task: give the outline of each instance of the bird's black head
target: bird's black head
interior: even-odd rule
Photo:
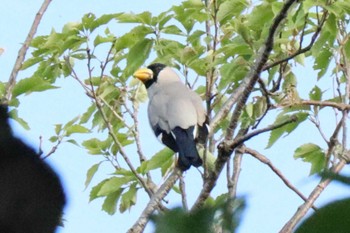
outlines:
[[[147,68],[151,70],[152,70],[153,74],[153,79],[152,79],[145,83],[147,89],[152,83],[157,82],[158,76],[160,72],[161,71],[167,66],[161,63],[154,63],[150,65]]]

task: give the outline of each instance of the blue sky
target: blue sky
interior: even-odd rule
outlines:
[[[148,196],[139,194],[137,206],[127,213],[110,216],[101,210],[102,202],[98,200],[88,204],[88,199],[90,188],[84,190],[86,170],[103,158],[89,155],[84,149],[66,143],[62,145],[54,155],[47,160],[61,176],[68,196],[69,202],[65,211],[65,227],[59,229],[59,233],[71,233],[80,232],[89,233],[102,232],[106,233],[125,232],[134,222],[148,201]],[[268,167],[247,155],[244,159],[238,189],[238,194],[247,198],[247,208],[239,232],[245,233],[256,232],[265,233],[277,232],[292,215],[302,202],[299,197],[290,191],[275,174],[270,171]],[[54,124],[66,122],[84,111],[90,103],[83,91],[72,79],[67,78],[57,81],[60,89],[43,93],[35,93],[21,98],[19,113],[29,124],[32,130],[26,131],[14,123],[16,133],[36,149],[39,144],[39,135],[43,136],[44,143],[43,147],[47,152],[52,147],[46,140],[54,134]],[[180,2],[155,0],[150,1],[128,0],[92,0],[88,1],[80,0],[61,0],[52,2],[44,16],[39,28],[37,35],[48,34],[52,28],[60,30],[65,23],[77,21],[86,13],[91,12],[99,16],[107,13],[148,11],[157,14]],[[272,161],[294,185],[306,195],[310,192],[317,182],[316,177],[308,177],[309,165],[292,158],[294,148],[308,140],[317,143],[323,143],[315,128],[305,125],[303,129],[298,130],[276,144],[272,150],[263,150],[267,144],[267,136],[258,136],[248,144],[269,157]],[[0,57],[0,81],[7,81],[22,41],[24,41],[33,19],[42,2],[38,0],[32,0],[29,4],[19,0],[4,0],[2,4],[2,9],[0,29],[1,33],[0,45],[5,51]],[[141,121],[141,135],[143,146],[150,155],[163,147],[153,136],[146,118],[145,103],[140,111]],[[333,183],[330,188],[322,195],[316,204],[321,204],[348,194],[349,189]],[[191,204],[194,200],[201,187],[198,182],[199,172],[192,170],[185,175],[188,191],[194,194],[188,197]],[[306,80],[303,84],[306,90],[316,84],[316,77],[311,67],[301,67],[297,73]],[[105,164],[92,182],[95,184],[113,172],[111,166]],[[226,191],[225,179],[221,179],[213,193],[218,195]],[[323,120],[333,128],[335,120],[325,113]],[[128,25],[120,25],[120,33],[128,31]],[[18,77],[25,78],[31,74],[23,71]],[[171,201],[170,206],[180,205],[178,201]],[[344,170],[349,173],[349,167]],[[171,195],[168,199],[173,200]]]

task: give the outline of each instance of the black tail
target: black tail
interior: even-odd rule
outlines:
[[[179,158],[178,163],[178,167],[183,171],[189,169],[191,165],[198,167],[202,165],[202,159],[200,158],[197,150],[195,141],[193,133],[194,129],[194,126],[192,126],[187,129],[183,129],[179,127],[175,127],[172,131],[174,133],[177,146],[178,146]]]

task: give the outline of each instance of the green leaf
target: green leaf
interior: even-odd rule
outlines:
[[[320,88],[316,85],[310,92],[309,95],[310,99],[316,101],[320,101],[322,98],[322,92]]]
[[[122,189],[120,189],[113,193],[108,195],[105,199],[102,206],[102,210],[103,210],[109,214],[111,215],[115,214],[116,210],[116,207],[123,191],[124,189],[120,188]]]
[[[133,180],[135,180],[135,177],[129,176],[125,176],[127,177],[113,177],[107,180],[102,186],[97,194],[99,196],[106,196],[116,191],[121,188],[121,186]]]
[[[159,168],[164,164],[170,160],[174,154],[174,152],[168,148],[166,146],[165,148],[155,154],[150,160],[144,161],[141,165],[137,170],[139,172],[143,174],[147,173],[148,171],[153,170]]]
[[[217,13],[217,19],[220,23],[222,25],[226,23],[229,20],[236,16],[239,16],[240,14],[249,4],[246,0],[225,0],[219,7],[219,9]]]
[[[59,138],[57,136],[53,136],[49,138],[49,141],[53,143],[57,142]]]
[[[42,57],[33,57],[31,58],[30,58],[23,63],[21,67],[21,70],[24,70],[44,60],[44,58]]]
[[[296,229],[295,233],[348,233],[350,228],[350,198],[345,199],[333,202],[319,209],[312,215],[302,222],[300,226]]]
[[[131,76],[131,74],[135,72],[135,70],[141,66],[149,56],[153,44],[153,40],[146,38],[145,38],[134,45],[130,50],[127,56],[127,67],[124,72],[123,76],[127,77]]]
[[[297,121],[289,123],[290,124],[285,125],[282,127],[275,129],[271,131],[267,147],[265,148],[270,148],[281,136],[285,134],[289,134],[297,128],[300,123],[306,120],[309,114],[305,112],[300,112],[296,114],[291,115],[283,113],[279,114],[274,123],[275,124],[279,124],[288,120],[292,117],[297,117]]]
[[[35,76],[32,77],[20,80],[15,86],[12,93],[13,98],[23,94],[29,94],[33,92],[40,92],[45,91],[50,89],[54,89],[58,88],[57,86],[53,86],[50,82],[42,79],[42,78]]]
[[[325,166],[325,162],[326,162],[325,158],[325,154],[321,148],[317,145],[310,143],[301,146],[296,149],[294,154],[294,158],[296,159],[301,158],[304,162],[308,162],[311,163],[311,168],[310,175],[320,172]]]
[[[318,79],[320,79],[326,72],[330,63],[331,59],[333,55],[332,52],[330,52],[328,48],[323,48],[316,58],[315,61],[315,63],[313,67],[315,70],[319,70],[318,75]]]
[[[83,124],[87,123],[93,114],[96,110],[96,105],[94,104],[93,103],[81,117],[79,123],[79,124]]]
[[[17,109],[13,109],[9,112],[9,116],[14,120],[18,122],[24,129],[29,130],[30,130],[30,128],[28,124],[28,123],[18,116],[18,112]]]
[[[120,15],[122,13],[118,13],[116,14],[104,14],[100,17],[96,19],[91,22],[89,30],[90,29],[92,31],[99,27],[108,23],[113,19]]]
[[[155,233],[165,233],[163,232],[172,233],[212,233],[213,222],[214,216],[216,209],[214,208],[202,208],[192,213],[188,213],[188,212],[180,208],[175,208],[161,215],[154,216],[150,219],[155,223],[156,228]],[[234,232],[232,228],[230,232]]]
[[[86,140],[81,144],[87,149],[90,154],[94,155],[98,155],[103,154],[103,151],[111,144],[109,143],[108,145],[106,141],[102,141],[96,138],[91,138],[93,139]]]
[[[274,17],[274,14],[272,10],[272,4],[265,2],[255,7],[249,15],[248,14],[247,21],[247,25],[250,29],[255,31],[256,29],[256,32],[261,32],[264,28],[265,25],[270,25],[271,22]]]
[[[55,127],[55,131],[56,135],[59,135],[62,130],[62,124],[56,124]]]
[[[123,194],[121,198],[121,202],[120,204],[119,211],[122,213],[131,208],[131,206],[135,205],[136,204],[137,192],[138,189],[136,188],[137,184],[137,182],[134,182],[130,187],[128,191]]]
[[[91,181],[93,177],[97,171],[101,163],[100,161],[99,163],[95,164],[91,167],[88,169],[85,182],[85,188],[87,188]]]
[[[94,40],[94,45],[95,47],[101,44],[106,43],[110,43],[116,40],[116,38],[114,37],[109,36],[107,37],[103,37],[99,35],[97,35]]]
[[[129,13],[123,13],[116,16],[116,17],[120,23],[140,23],[150,25],[152,16],[150,12],[148,11],[146,11],[139,14]]]
[[[196,22],[203,22],[208,19],[209,13],[208,15],[205,9],[205,5],[201,2],[192,0],[193,1],[186,1],[182,2],[182,4],[178,6],[174,6],[170,9],[174,12],[174,17],[186,30],[187,35],[193,28]]]
[[[73,139],[68,139],[70,140],[66,140],[66,142],[70,143],[79,147],[80,147],[80,146],[77,141]]]
[[[175,25],[170,25],[168,26],[167,26],[163,28],[162,28],[161,32],[166,34],[179,35],[184,36],[185,34],[184,32]]]
[[[98,193],[103,185],[109,180],[107,179],[106,179],[102,181],[91,189],[90,194],[89,200],[90,202],[95,199],[101,197],[98,194]]]
[[[91,131],[83,126],[76,124],[74,125],[70,126],[66,128],[66,136],[69,136],[75,133],[88,133]]]

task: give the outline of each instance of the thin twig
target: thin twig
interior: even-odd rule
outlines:
[[[285,58],[274,62],[266,65],[263,69],[264,71],[269,69],[277,65],[288,61],[301,54],[305,53],[310,50],[318,37],[325,22],[328,16],[328,11],[325,10],[321,19],[317,27],[315,32],[312,37],[310,42],[309,45],[299,50],[293,54]]]
[[[227,146],[232,149],[238,145],[239,145],[258,135],[262,133],[271,131],[272,130],[280,128],[286,125],[297,121],[298,120],[296,116],[292,115],[290,118],[278,124],[273,124],[266,127],[262,129],[256,130],[252,132],[235,138],[234,140],[230,141],[227,142]]]
[[[307,199],[307,201],[300,206],[292,217],[284,226],[279,233],[288,233],[292,232],[295,227],[306,214],[316,200],[333,179],[328,178],[326,179],[322,179],[318,185],[316,186]],[[334,174],[338,174],[341,169],[346,165],[346,161],[344,160],[340,160],[331,170]]]
[[[294,192],[302,199],[305,201],[307,201],[307,199],[297,188],[293,186],[289,180],[282,174],[280,170],[276,168],[268,158],[260,153],[252,149],[246,147],[242,147],[242,149],[240,149],[242,153],[246,153],[253,156],[253,157],[257,159],[261,162],[265,164],[283,181],[286,186]],[[317,208],[316,207],[312,205],[312,207],[316,212]]]
[[[62,143],[62,139],[63,138],[59,137],[56,144],[52,147],[50,151],[43,157],[42,156],[42,160],[44,160],[50,156],[55,153],[58,148],[58,146]]]
[[[348,112],[350,109],[350,105],[348,104],[343,103],[339,103],[328,101],[321,101],[307,100],[303,100],[301,101],[296,103],[295,105],[301,105],[312,106],[327,107],[331,107],[337,109],[341,111],[347,110]]]
[[[6,104],[11,100],[12,96],[12,92],[17,80],[18,73],[20,70],[24,61],[26,53],[33,38],[37,31],[37,29],[40,23],[43,16],[52,0],[44,0],[39,10],[36,15],[32,25],[30,29],[26,39],[19,51],[13,68],[6,86],[5,93],[5,104]]]
[[[232,176],[230,180],[230,185],[228,195],[231,200],[235,199],[236,197],[238,183],[239,177],[241,170],[241,166],[243,154],[241,152],[239,146],[235,152],[234,158],[233,161],[233,172]]]
[[[182,175],[179,178],[179,186],[181,194],[182,204],[183,207],[187,212],[188,208],[187,199],[186,190],[184,178]]]

